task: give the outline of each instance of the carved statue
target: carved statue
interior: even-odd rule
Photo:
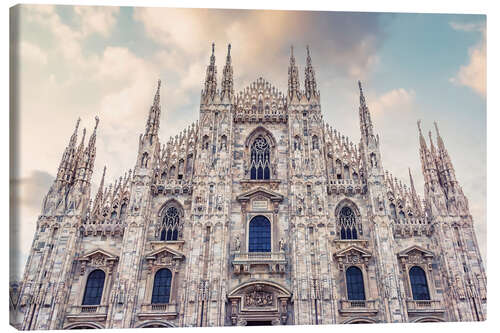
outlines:
[[[283,238],[282,237],[279,241],[279,248],[282,253],[285,249],[285,242]]]
[[[235,248],[235,251],[240,251],[241,244],[239,236],[236,236],[234,248]]]

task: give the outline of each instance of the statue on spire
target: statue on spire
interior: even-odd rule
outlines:
[[[298,102],[300,99],[300,94],[299,77],[298,68],[295,62],[295,60],[293,52],[293,46],[292,44],[291,49],[290,63],[288,71],[288,95],[289,99],[293,102],[293,101]]]
[[[223,78],[221,84],[222,85],[221,98],[224,101],[229,103],[231,100],[234,94],[233,83],[233,70],[231,62],[231,53],[230,55],[231,48],[231,44],[228,44],[228,48],[226,60],[226,63],[223,70]]]
[[[205,84],[203,94],[203,99],[208,102],[213,100],[217,91],[217,70],[215,64],[215,45],[216,44],[212,43],[212,51],[209,66],[207,66]]]
[[[312,63],[310,55],[309,45],[306,46],[307,54],[306,60],[305,77],[305,94],[308,100],[312,98],[318,97],[317,86],[316,84],[315,73]]]

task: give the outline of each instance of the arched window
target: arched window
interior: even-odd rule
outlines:
[[[202,149],[204,150],[208,150],[209,144],[209,139],[207,135],[206,134],[203,138],[202,145]]]
[[[251,179],[270,179],[270,147],[268,141],[263,137],[260,136],[256,138],[251,147],[251,156],[250,169]]]
[[[422,268],[417,266],[413,266],[409,271],[412,293],[414,300],[430,300],[430,295],[425,272]]]
[[[361,269],[355,266],[350,266],[346,271],[346,280],[347,292],[348,300],[365,300],[365,294],[363,276]]]
[[[356,217],[354,213],[351,208],[347,207],[343,207],[340,212],[339,217],[339,223],[341,239],[358,239],[358,232],[357,228]]]
[[[185,163],[184,159],[180,159],[178,163],[178,172],[177,179],[182,181],[183,177],[185,165]]]
[[[100,305],[102,296],[105,278],[105,274],[104,271],[98,269],[91,272],[88,277],[85,289],[82,305]]]
[[[294,141],[294,151],[301,150],[301,144],[299,136],[295,136]]]
[[[346,179],[350,179],[350,174],[349,167],[348,165],[344,165],[344,171],[343,178]]]
[[[396,208],[395,206],[392,202],[390,205],[391,218],[392,217],[395,221],[397,218]]]
[[[160,240],[167,241],[178,240],[181,226],[181,220],[179,212],[177,208],[173,206],[169,206],[165,211],[162,219],[162,223],[160,235]]]
[[[148,156],[147,152],[145,152],[142,157],[141,163],[141,167],[147,168],[148,166]]]
[[[405,215],[403,211],[401,210],[399,213],[399,218],[401,221],[405,221]]]
[[[226,151],[227,149],[227,138],[224,134],[221,138],[220,149],[220,151]]]
[[[263,216],[255,216],[251,221],[249,227],[249,247],[248,245],[249,252],[271,252],[271,224],[267,218]]]
[[[175,177],[176,172],[176,168],[175,165],[172,165],[170,168],[169,173],[169,177],[170,179],[174,179]]]
[[[172,272],[168,269],[164,268],[157,271],[155,275],[151,303],[154,304],[165,304],[169,303],[170,299],[170,295],[172,278]]]
[[[312,139],[312,149],[314,150],[318,150],[319,148],[319,141],[317,136],[315,134]]]

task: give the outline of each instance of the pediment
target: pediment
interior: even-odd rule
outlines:
[[[182,253],[172,249],[167,246],[164,246],[160,248],[153,251],[149,253],[145,256],[147,260],[155,260],[159,258],[160,257],[170,256],[171,257],[175,260],[180,260],[184,258],[184,256]]]
[[[416,254],[418,253],[422,255],[423,257],[427,257],[430,258],[434,256],[435,255],[431,252],[417,245],[414,245],[398,253],[398,257],[408,257],[412,255],[412,254]]]
[[[228,295],[228,298],[240,297],[247,294],[251,292],[258,291],[271,292],[275,294],[279,297],[288,298],[292,295],[290,291],[286,288],[277,283],[270,281],[252,281],[243,283],[234,288]]]
[[[253,189],[252,189],[236,197],[237,201],[249,201],[253,198],[257,196],[261,196],[266,198],[272,201],[277,201],[281,202],[284,198],[283,195],[262,187],[258,187]]]
[[[111,253],[100,248],[97,249],[93,250],[81,256],[78,260],[81,261],[90,261],[94,258],[102,258],[103,260],[110,261],[117,261],[119,257]]]
[[[368,258],[372,256],[370,252],[359,247],[354,245],[352,245],[335,253],[334,256],[338,258],[345,257],[352,255],[356,255],[363,258]]]

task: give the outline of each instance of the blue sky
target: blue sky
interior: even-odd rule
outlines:
[[[321,95],[324,120],[354,141],[359,142],[358,98],[357,79],[362,80],[375,125],[375,132],[380,133],[383,167],[408,184],[408,166],[412,170],[419,193],[424,196],[418,148],[416,121],[421,118],[424,131],[432,129],[436,120],[455,166],[457,176],[469,200],[483,254],[486,250],[486,18],[480,15],[412,14],[220,10],[116,7],[30,6],[19,7],[20,33],[15,45],[19,56],[20,136],[20,167],[17,181],[20,189],[20,225],[14,232],[21,234],[21,246],[15,254],[21,259],[13,263],[13,274],[18,276],[28,252],[41,202],[52,181],[63,151],[78,117],[82,117],[82,125],[91,128],[95,114],[100,116],[94,183],[98,182],[103,166],[107,164],[107,179],[112,182],[135,164],[138,136],[143,130],[158,78],[162,79],[161,103],[162,109],[160,137],[163,142],[198,119],[199,100],[212,41],[216,42],[216,59],[220,78],[228,43],[232,43],[232,53],[236,92],[261,75],[286,93],[290,44],[294,45],[302,83],[305,60],[305,47],[309,44]]]

